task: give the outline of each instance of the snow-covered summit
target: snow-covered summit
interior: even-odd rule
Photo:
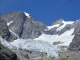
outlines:
[[[61,25],[58,29],[57,27],[57,31],[61,31],[67,24],[73,24],[75,22],[73,21],[62,21],[63,25]]]
[[[61,23],[65,20],[63,19],[60,19],[56,20],[56,21],[52,23],[52,25],[61,24],[63,24]]]
[[[57,31],[59,31],[65,27],[65,26],[69,24],[73,24],[75,22],[73,21],[64,21],[63,19],[59,19],[61,20],[58,20],[51,25],[53,26],[47,26],[48,30],[52,29],[53,28],[57,27]]]
[[[23,13],[29,18],[30,18],[30,14],[25,12]]]
[[[69,46],[70,43],[71,43],[74,36],[73,34],[75,29],[74,27],[74,21],[65,21],[63,19],[61,19],[55,22],[53,24],[52,26],[47,26],[48,29],[46,31],[47,32],[46,34],[44,33],[40,36],[38,38],[35,38],[35,40],[47,41],[46,42],[49,42],[51,44],[55,43],[55,42],[57,43],[60,42],[60,44],[57,45]],[[49,33],[47,34],[47,33]]]
[[[56,25],[48,26],[47,27],[49,31],[50,29],[55,27],[59,27],[60,24],[54,24]]]

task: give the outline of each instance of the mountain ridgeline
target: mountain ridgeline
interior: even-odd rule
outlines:
[[[67,49],[68,51],[80,51],[80,19],[75,21],[65,21],[62,19],[57,20],[56,21],[52,23],[52,25],[51,26],[47,26],[43,23],[34,19],[31,15],[25,12],[20,12],[20,11],[12,11],[13,12],[5,13],[5,14],[3,14],[0,16],[0,36],[7,41],[8,41],[7,44],[9,44],[11,47],[14,47],[15,46],[16,48],[17,49],[17,47],[19,48],[19,50],[12,50],[12,51],[10,51],[10,53],[7,53],[5,51],[9,52],[9,49],[6,50],[6,47],[3,46],[2,44],[6,45],[6,44],[2,43],[3,41],[2,40],[0,40],[0,51],[2,51],[0,54],[2,53],[3,54],[4,52],[5,58],[9,59],[9,60],[15,59],[15,60],[19,60],[18,57],[20,58],[20,60],[24,59],[23,60],[26,60],[28,58],[32,56],[34,56],[34,54],[35,54],[35,56],[37,56],[37,53],[40,55],[38,57],[40,57],[43,50],[43,53],[46,53],[44,55],[47,55],[50,52],[50,54],[55,55],[57,56],[57,54],[56,53],[59,53],[56,51],[56,48],[54,46],[56,45],[59,46],[59,47],[62,46],[62,47],[66,47],[67,45],[68,49]],[[10,55],[12,56],[11,59],[9,57]],[[24,46],[28,48],[25,48],[25,49],[23,48]],[[12,52],[12,51],[16,52],[16,54]],[[30,48],[31,48],[32,50],[29,51]],[[35,52],[33,52],[35,50],[35,51],[38,51],[35,53]],[[20,45],[20,48],[17,46]],[[5,49],[5,51],[2,50]],[[7,57],[6,57],[6,54],[7,54]],[[38,44],[39,46],[36,45]],[[29,40],[30,38],[31,40]],[[26,42],[25,40],[27,40]],[[54,53],[54,51],[56,52]],[[53,52],[52,54],[51,52]],[[28,55],[27,53],[29,53]],[[28,50],[25,50],[28,49]],[[2,58],[1,56],[0,57]],[[38,41],[38,40],[40,40]],[[17,43],[17,42],[19,42]],[[31,45],[31,44],[33,44]],[[31,47],[29,48],[29,47]],[[44,49],[44,48],[46,48]],[[45,50],[45,49],[47,49]],[[28,51],[26,52],[26,51]],[[45,51],[47,51],[45,52]],[[19,53],[19,52],[21,52]],[[31,54],[33,54],[31,55]],[[19,56],[17,57],[17,56]],[[30,59],[32,59],[30,58]],[[14,41],[15,40],[15,41]],[[24,41],[23,40],[24,40]],[[37,40],[37,41],[36,40]],[[5,41],[4,41],[5,42]],[[24,41],[25,41],[25,42]],[[16,44],[15,43],[16,43]],[[29,44],[28,43],[29,43]],[[21,45],[20,44],[21,44]],[[27,44],[28,44],[28,45]],[[29,45],[29,46],[28,46]],[[8,46],[9,47],[9,46]],[[43,46],[43,47],[42,46]],[[45,46],[45,47],[44,46]],[[37,47],[37,48],[36,47]],[[44,48],[43,47],[44,47]],[[54,47],[54,48],[53,47]],[[58,48],[58,47],[57,47]],[[22,48],[23,48],[23,49]],[[24,49],[24,50],[23,50]],[[42,49],[42,50],[41,50]],[[25,52],[25,53],[24,52]],[[32,52],[32,53],[31,53]],[[34,60],[35,60],[35,59]]]
[[[70,49],[74,48],[75,50],[75,44],[78,44],[74,41],[77,41],[77,38],[74,37],[78,36],[79,36],[80,30],[80,20],[74,21],[68,21],[67,23],[62,19],[56,20],[58,21],[53,22],[52,26],[47,26],[43,23],[39,21],[34,20],[34,19],[30,14],[23,12],[15,11],[11,11],[13,12],[6,13],[2,15],[1,14],[1,19],[5,20],[7,23],[9,29],[7,35],[6,39],[8,39],[8,38],[10,35],[11,33],[12,37],[11,36],[12,40],[11,38],[10,41],[16,39],[17,37],[12,38],[14,34],[12,34],[12,31],[10,34],[9,30],[13,31],[15,33],[19,36],[19,38],[27,39],[31,39],[38,38],[42,33],[43,31],[44,34],[55,35],[60,35],[66,32],[67,31],[68,31],[73,28],[74,30],[74,32],[70,35],[74,35],[74,36],[72,43],[70,45]],[[4,36],[5,37],[2,33],[1,36],[3,37]],[[78,38],[79,40],[79,37]],[[79,47],[79,44],[78,45]]]
[[[27,15],[23,12],[19,12],[13,11],[14,12],[10,12],[2,15],[1,18],[7,22],[8,23],[10,23],[10,25],[8,26],[10,30],[11,30],[15,33],[21,38],[27,39],[32,38],[32,39],[40,36],[41,35],[41,31],[43,31],[46,27],[46,25],[39,21],[35,21],[30,15],[30,17],[26,16]],[[12,22],[12,23],[11,24],[11,22]]]

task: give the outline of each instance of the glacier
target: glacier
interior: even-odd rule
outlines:
[[[37,38],[33,39],[36,40],[38,40],[48,42],[51,44],[53,44],[53,42],[58,42],[56,41],[64,42],[62,44],[58,44],[64,46],[69,46],[70,42],[71,43],[74,36],[74,35],[71,34],[74,32],[74,28],[73,28],[69,30],[60,35],[51,35],[42,33],[42,35]]]
[[[74,35],[71,34],[74,32],[74,28],[71,29],[66,31],[62,34],[60,35],[56,34],[58,35],[54,35],[44,34],[42,31],[42,35],[37,38],[33,39],[23,39],[19,38],[19,36],[17,34],[10,30],[9,31],[14,34],[14,35],[18,37],[17,39],[12,42],[8,42],[4,39],[1,37],[0,38],[1,43],[5,46],[11,49],[14,49],[14,47],[17,49],[27,50],[32,51],[36,51],[40,52],[47,53],[48,56],[54,56],[58,57],[59,55],[60,49],[55,45],[53,45],[53,43],[58,41],[63,42],[57,45],[64,46],[69,46],[70,42],[71,43],[74,36]],[[72,21],[68,22],[63,21],[63,23],[64,23],[61,27],[60,24],[58,24],[51,26],[47,26],[48,28],[49,31],[51,28],[58,27],[57,30],[58,31],[62,30],[67,24],[73,24],[73,22]],[[9,26],[12,22],[12,21],[7,24]],[[30,16],[26,13],[25,12],[26,16]]]
[[[58,54],[58,50],[55,46],[50,44],[51,43],[40,41],[33,40],[27,39],[29,40],[23,39],[18,39],[16,40],[12,41],[14,42],[10,42],[10,44],[17,47],[17,49],[29,50],[30,51],[35,51],[47,53],[48,56],[56,56],[57,58]]]
[[[27,50],[31,51],[35,51],[40,52],[47,53],[48,56],[53,56],[58,57],[58,51],[59,51],[56,46],[49,44],[51,43],[40,41],[33,40],[27,39],[29,40],[23,39],[19,39],[15,40],[12,42],[8,42],[4,39],[1,37],[0,36],[0,40],[2,44],[3,45],[8,48],[11,49],[19,49],[26,50],[27,52]]]

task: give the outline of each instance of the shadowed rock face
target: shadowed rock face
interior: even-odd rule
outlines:
[[[17,57],[17,55],[2,45],[0,41],[0,60],[19,60]],[[10,37],[12,37],[11,33],[9,31],[6,21],[0,18],[0,36],[8,41],[13,38]]]
[[[3,46],[3,45],[0,44],[0,60],[19,60],[16,54],[11,51]]]
[[[4,39],[8,41],[11,41],[17,38],[17,37],[11,34],[8,28],[7,23],[6,21],[1,18],[0,19],[0,36]]]
[[[77,21],[73,24],[75,24],[75,28],[74,33],[75,35],[71,43],[70,42],[69,50],[76,51],[80,51],[80,20]]]
[[[27,17],[23,12],[19,12],[13,11],[14,12],[10,12],[5,14],[1,16],[3,20],[4,19],[8,24],[10,21],[14,21],[9,25],[9,29],[10,29],[18,35],[19,35],[20,38],[24,38],[27,39],[32,38],[32,39],[37,37],[41,35],[41,31],[42,31],[46,28],[45,24],[41,23],[43,22],[35,21],[30,15],[30,18]]]
[[[0,18],[0,36],[5,39],[8,40],[9,40],[10,36],[10,33],[8,28],[7,25],[6,21],[4,21],[4,20]]]
[[[74,28],[75,26],[74,34],[76,34],[80,33],[80,18],[79,20],[74,22]]]
[[[3,15],[1,17],[8,23],[12,21],[14,21],[9,25],[9,29],[16,33],[18,35],[19,35],[20,38],[29,39],[29,38],[32,39],[39,37],[42,33],[40,32],[44,32],[45,34],[56,35],[56,34],[60,35],[64,33],[65,31],[69,30],[75,26],[73,24],[69,24],[64,27],[61,31],[56,31],[56,30],[58,27],[53,28],[47,31],[45,31],[43,30],[47,28],[46,25],[39,21],[35,21],[30,15],[30,18],[27,17],[24,12],[20,12],[14,11],[12,12],[10,12]],[[57,21],[53,23],[53,25],[58,24],[60,24],[60,26],[63,25],[62,21],[64,20],[62,19],[58,20]]]
[[[80,34],[76,34],[73,39],[73,40],[70,44],[69,50],[76,51],[80,51]]]
[[[47,59],[47,54],[42,52],[31,51],[19,50],[13,50],[17,55],[18,56],[20,60],[43,60],[41,59],[46,57]],[[48,60],[50,60],[49,58]],[[46,60],[46,59],[45,58],[45,60]]]
[[[13,22],[9,25],[9,29],[11,29],[11,30],[19,35],[21,32],[23,25],[25,21],[26,17],[24,14],[25,13],[19,12],[13,12],[15,11],[7,13],[3,15],[2,14],[2,19],[3,19],[8,23],[12,22],[11,21]]]
[[[74,43],[77,44],[76,41],[77,38],[79,38],[79,34],[77,33],[80,33],[80,20],[76,21],[72,24],[68,24],[60,31],[55,30],[64,24],[63,21],[62,23],[63,19],[58,20],[51,25],[54,25],[59,24],[60,26],[59,27],[55,27],[47,31],[44,31],[44,29],[47,29],[46,25],[39,21],[35,21],[30,15],[30,18],[27,17],[29,16],[26,16],[24,12],[21,12],[13,11],[2,15],[1,18],[7,22],[8,23],[12,21],[14,21],[7,27],[5,23],[5,22],[2,24],[2,22],[0,23],[1,25],[0,27],[3,29],[0,31],[2,37],[6,39],[8,39],[12,40],[10,39],[14,40],[13,36],[11,36],[9,30],[7,30],[9,26],[9,29],[16,33],[18,35],[19,35],[20,38],[29,39],[29,38],[32,39],[39,37],[42,33],[42,32],[46,34],[55,35],[57,34],[60,35],[67,31],[68,31],[73,28],[75,28],[74,32],[73,33],[75,36],[73,40],[74,41],[75,39],[75,42],[72,42],[70,45],[70,47],[74,45],[75,47]],[[3,25],[4,24],[6,27],[4,27],[4,30],[2,27]],[[6,36],[5,34],[6,32]],[[3,32],[5,33],[2,33]]]

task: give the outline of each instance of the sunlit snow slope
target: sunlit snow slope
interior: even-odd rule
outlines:
[[[54,46],[46,42],[33,40],[19,39],[15,40],[12,42],[8,42],[4,39],[1,37],[0,38],[0,42],[6,47],[10,48],[11,49],[16,49],[14,48],[19,49],[20,49],[32,51],[35,51],[47,53],[47,55],[51,56],[55,56],[58,57],[58,49]]]
[[[74,35],[71,34],[74,32],[74,28],[71,29],[66,31],[62,34],[60,35],[57,34],[55,35],[46,34],[42,33],[42,35],[37,38],[33,39],[36,40],[38,40],[48,42],[51,44],[53,44],[55,42],[60,42],[62,43],[57,45],[68,46],[69,46],[70,42],[71,43],[74,36]],[[69,21],[65,22],[67,21],[62,21],[63,25],[60,26],[60,24],[56,24],[52,26],[48,26],[48,30],[49,30],[55,27],[59,27],[55,30],[57,31],[61,31],[67,24],[73,24],[75,22],[71,21]]]
[[[29,50],[30,51],[35,51],[47,53],[47,55],[52,56],[58,56],[58,49],[54,46],[46,42],[40,41],[30,40],[20,39],[16,39],[18,40],[14,40],[13,42],[10,42],[10,44],[17,47],[17,49]]]
[[[53,45],[54,42],[62,42],[59,44],[58,45],[60,45],[60,46],[69,46],[70,43],[72,42],[72,39],[73,39],[74,35],[71,34],[74,32],[74,28],[72,28],[70,30],[65,31],[64,33],[62,33],[61,35],[56,34],[56,35],[53,34],[53,35],[50,35],[50,34],[44,34],[43,32],[41,36],[39,36],[38,38],[35,38],[33,41],[32,39],[21,39],[19,38],[17,40],[15,40],[13,42],[9,42],[9,44],[6,44],[7,42],[2,42],[3,44],[6,44],[6,46],[9,45],[11,47],[11,45],[16,47],[17,49],[30,50],[30,51],[39,51],[39,52],[44,52],[44,53],[47,53],[47,55],[49,55],[49,56],[58,56],[59,49],[56,46]],[[68,21],[68,22],[62,21],[63,24],[61,25],[60,24],[56,24],[52,26],[47,26],[48,29],[49,31],[50,29],[57,27],[56,31],[61,31],[67,24],[73,24],[74,22],[71,21]],[[17,34],[12,31],[10,31],[12,33],[17,36]],[[24,12],[26,16],[28,16],[29,17],[29,14],[26,13]],[[8,25],[10,25],[12,22],[9,22]],[[5,40],[4,41],[5,41]],[[9,45],[10,44],[10,45]]]
[[[13,49],[13,46],[8,42],[0,36],[0,40],[1,44],[5,46],[6,47],[11,48],[9,49]]]
[[[30,14],[29,14],[25,12],[23,13],[29,18],[30,18]]]
[[[35,38],[35,40],[38,40],[48,42],[51,44],[53,44],[53,42],[57,42],[58,41],[63,42],[63,43],[59,45],[68,46],[69,46],[69,45],[71,42],[74,36],[73,34],[72,36],[72,34],[74,30],[75,29],[71,29],[71,30],[65,32],[61,35],[57,36],[59,35],[54,35],[42,34],[39,38]]]

